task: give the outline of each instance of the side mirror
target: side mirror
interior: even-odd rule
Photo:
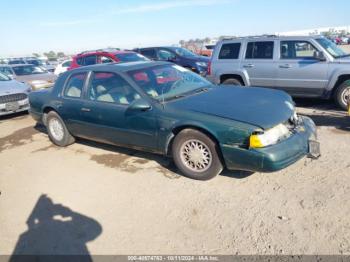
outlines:
[[[129,107],[129,110],[138,111],[146,111],[151,109],[152,107],[150,103],[145,100],[141,98],[142,99],[138,99],[131,103]]]
[[[315,51],[314,54],[314,58],[317,60],[322,61],[326,61],[326,58],[323,52],[321,51]]]

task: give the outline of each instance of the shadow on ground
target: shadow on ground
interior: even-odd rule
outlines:
[[[310,117],[314,121],[317,126],[321,126],[334,127],[339,130],[344,131],[350,131],[350,116],[348,116],[346,112],[338,108],[333,102],[328,100],[314,99],[300,99],[295,99],[297,107],[300,107],[308,109],[309,113],[300,113],[303,115]]]
[[[83,145],[97,148],[117,154],[92,155],[91,160],[111,168],[116,168],[118,167],[123,169],[126,171],[131,172],[135,171],[135,167],[126,167],[124,161],[131,157],[135,157],[146,160],[137,160],[142,164],[143,162],[154,161],[161,167],[156,170],[169,178],[181,178],[180,173],[172,159],[172,158],[156,154],[121,147],[97,142],[83,139],[78,139],[76,142]],[[224,170],[221,175],[224,176],[239,179],[243,179],[253,174],[253,172]],[[38,131],[47,134],[47,131],[44,125],[38,124],[34,128]],[[51,148],[51,146],[46,148],[47,149]],[[177,176],[172,176],[171,173],[175,175]]]
[[[27,221],[28,230],[21,234],[9,262],[30,261],[59,261],[57,255],[79,255],[79,257],[65,257],[63,261],[92,261],[86,243],[96,239],[102,232],[102,226],[95,220],[91,218],[73,211],[67,207],[60,204],[54,204],[50,198],[43,194],[38,200],[32,212]]]

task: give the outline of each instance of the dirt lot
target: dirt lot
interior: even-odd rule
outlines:
[[[318,125],[319,137],[322,144],[322,157],[316,161],[305,159],[280,172],[269,174],[256,173],[251,175],[237,172],[228,172],[208,182],[199,182],[176,175],[172,162],[159,156],[83,141],[66,148],[59,148],[51,144],[43,128],[37,127],[31,118],[25,114],[0,119],[0,254],[25,253],[39,253],[104,254],[290,254],[350,254],[350,118],[335,109],[332,104],[321,101],[299,100],[299,113],[311,116]]]

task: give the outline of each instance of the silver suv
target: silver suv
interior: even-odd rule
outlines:
[[[334,98],[336,102],[341,108],[346,109],[350,91],[350,55],[345,52],[328,39],[321,36],[288,37],[276,36],[261,36],[257,37],[252,37],[225,39],[217,43],[213,53],[211,62],[208,69],[208,78],[216,84],[266,87],[284,90],[293,96],[306,97]]]

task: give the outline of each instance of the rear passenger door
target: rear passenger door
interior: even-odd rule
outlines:
[[[68,129],[73,135],[77,136],[81,136],[84,131],[84,125],[82,119],[81,109],[83,105],[83,95],[86,83],[88,72],[72,73],[66,82],[62,95],[62,99],[52,102],[56,107],[60,115],[65,122]]]
[[[276,82],[275,81],[277,70],[274,58],[275,45],[275,41],[247,41],[246,46],[246,51],[243,59],[241,65],[241,69],[245,72],[248,77],[251,86],[266,87],[275,87]]]

